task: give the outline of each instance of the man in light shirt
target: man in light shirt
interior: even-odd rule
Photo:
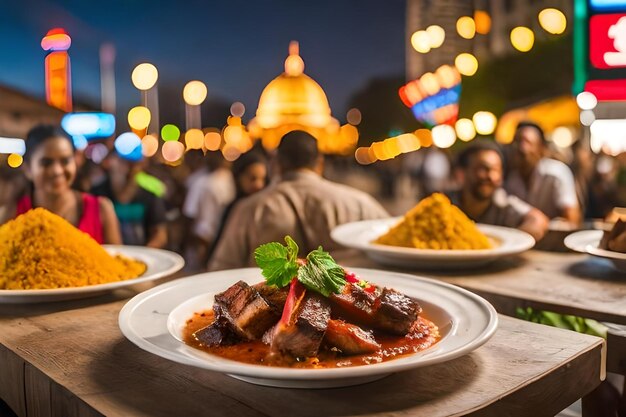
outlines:
[[[283,137],[277,152],[277,163],[281,176],[280,181],[243,200],[234,208],[229,217],[222,236],[209,263],[209,270],[220,270],[254,265],[254,251],[259,245],[274,241],[283,242],[286,235],[290,235],[299,245],[301,254],[305,254],[321,246],[331,253],[342,248],[330,238],[330,233],[333,228],[341,224],[356,221],[389,217],[384,208],[370,195],[345,185],[338,184],[322,178],[323,158],[318,152],[317,141],[314,137],[304,131],[293,131]]]
[[[206,156],[210,171],[194,180],[189,189],[183,205],[183,214],[191,220],[191,234],[185,254],[189,269],[193,270],[202,268],[206,263],[208,250],[212,245],[219,229],[224,209],[234,200],[236,191],[233,176],[225,161],[219,152],[210,152]]]
[[[511,194],[516,196],[542,211],[550,219],[561,218],[574,225],[579,225],[582,215],[576,192],[575,180],[572,172],[568,166],[559,161],[546,157],[546,143],[543,131],[538,125],[528,122],[521,122],[517,128],[513,143],[513,155],[512,166],[505,183],[505,189]]]
[[[516,197],[508,194],[502,187],[503,179],[503,159],[499,147],[492,141],[475,141],[463,150],[459,155],[457,161],[457,166],[462,186],[458,192],[450,195],[452,203],[456,205],[469,217],[476,222],[520,229],[532,235],[535,240],[540,240],[546,232],[548,227],[548,219],[542,212]]]

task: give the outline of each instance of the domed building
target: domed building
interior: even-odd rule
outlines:
[[[289,50],[289,55],[285,61],[285,72],[278,76],[267,85],[260,96],[256,117],[249,122],[248,129],[252,138],[260,138],[264,147],[269,150],[277,147],[283,135],[293,130],[301,130],[306,131],[316,137],[320,151],[324,153],[349,153],[355,149],[358,138],[358,130],[352,125],[340,126],[339,122],[331,116],[331,110],[325,92],[319,84],[304,73],[304,63],[299,54],[299,47],[297,42],[291,42]]]

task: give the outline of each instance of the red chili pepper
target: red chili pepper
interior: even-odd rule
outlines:
[[[368,286],[363,290],[366,292],[371,293],[375,292],[376,288],[374,285],[370,285]]]
[[[355,273],[344,270],[344,275],[347,282],[352,283],[358,283],[359,281]]]

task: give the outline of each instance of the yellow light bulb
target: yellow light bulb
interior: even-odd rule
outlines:
[[[527,52],[531,50],[533,46],[534,42],[534,34],[531,29],[522,26],[518,26],[511,31],[510,35],[510,39],[512,44],[514,48],[522,52]]]
[[[190,105],[200,105],[206,99],[208,91],[206,85],[200,81],[194,80],[196,81],[191,81],[186,84],[183,90],[183,97],[185,102]]]
[[[415,32],[411,37],[411,43],[414,49],[418,52],[422,53],[426,53],[430,51],[431,47],[430,37],[426,31],[421,30]]]
[[[466,142],[472,140],[476,135],[476,131],[472,120],[465,118],[460,118],[455,124],[455,128],[457,136],[459,139]]]
[[[137,89],[142,90],[148,90],[154,86],[158,79],[158,72],[157,68],[153,65],[149,63],[143,63],[135,67],[131,74],[131,79],[133,84]]]
[[[567,20],[565,15],[559,10],[554,8],[548,8],[541,11],[538,16],[539,21],[542,28],[551,34],[560,34],[564,32],[566,28],[567,24]]]
[[[483,135],[487,135],[492,134],[495,130],[497,122],[497,118],[493,113],[485,111],[480,111],[475,113],[472,119],[477,133]]]
[[[455,59],[455,66],[460,73],[466,76],[470,76],[474,75],[477,71],[478,67],[478,62],[476,58],[472,54],[466,53],[460,53]]]
[[[151,120],[151,114],[148,108],[141,106],[136,106],[131,109],[128,114],[128,120],[129,126],[133,129],[138,130],[142,130],[147,128]]]
[[[475,35],[476,31],[476,27],[475,22],[473,18],[468,16],[462,16],[457,20],[456,24],[456,28],[459,35],[463,38],[468,39],[472,39]]]

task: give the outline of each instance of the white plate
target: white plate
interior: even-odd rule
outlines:
[[[375,380],[395,372],[443,362],[465,355],[485,343],[495,332],[497,325],[497,314],[493,307],[481,297],[460,288],[433,280],[398,273],[354,268],[354,272],[362,278],[400,291],[418,300],[423,307],[425,316],[439,326],[442,339],[430,348],[418,353],[386,362],[370,365],[331,369],[295,369],[247,364],[229,360],[200,351],[181,342],[181,331],[187,319],[195,312],[212,308],[214,294],[223,291],[239,279],[252,284],[263,280],[258,267],[201,274],[163,284],[137,295],[124,306],[119,315],[119,325],[122,332],[130,341],[146,351],[176,362],[223,373],[248,382],[261,385],[295,388],[324,388],[354,385]]]
[[[441,250],[400,247],[371,243],[377,238],[385,233],[402,219],[402,217],[396,217],[387,219],[362,221],[344,224],[337,227],[331,232],[331,237],[337,242],[344,246],[361,250],[374,260],[385,265],[415,268],[434,269],[454,269],[470,267],[478,267],[502,257],[517,254],[532,248],[535,243],[533,237],[526,233],[516,229],[482,224],[477,224],[478,228],[493,241],[495,247],[491,249],[469,250]]]
[[[181,269],[184,265],[184,259],[179,255],[170,251],[137,246],[103,245],[110,254],[120,254],[126,257],[139,260],[145,263],[147,268],[143,275],[137,278],[96,285],[51,289],[13,290],[0,290],[0,303],[28,303],[56,301],[93,297],[117,289],[151,281],[167,276]]]
[[[565,246],[573,250],[582,253],[586,253],[598,257],[610,260],[616,270],[626,273],[626,253],[623,253],[602,249],[598,247],[604,233],[602,230],[590,230],[586,231],[581,231],[569,235],[564,239]]]

